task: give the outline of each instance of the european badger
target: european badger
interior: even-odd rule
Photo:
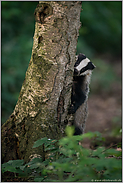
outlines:
[[[70,114],[74,114],[75,113],[73,125],[75,126],[75,131],[74,135],[79,135],[83,133],[86,119],[87,119],[87,101],[88,97],[90,80],[92,72],[92,71],[95,67],[94,65],[84,54],[80,53],[78,56],[77,60],[74,66],[73,82],[72,89],[71,100],[71,104],[68,110],[69,115]]]

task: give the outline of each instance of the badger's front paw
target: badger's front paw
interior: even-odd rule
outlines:
[[[75,112],[75,108],[73,104],[71,104],[68,110],[68,114],[74,114]]]

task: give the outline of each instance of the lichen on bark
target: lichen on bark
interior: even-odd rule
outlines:
[[[63,1],[58,2],[52,1],[40,1],[38,6],[35,11],[36,22],[35,25],[35,31],[33,39],[33,44],[32,53],[30,61],[20,93],[18,101],[12,114],[6,123],[2,126],[2,141],[3,145],[2,150],[3,158],[3,162],[7,161],[12,158],[10,153],[9,159],[7,156],[9,152],[6,149],[8,145],[12,149],[12,141],[6,143],[4,137],[5,137],[11,140],[9,136],[16,137],[15,146],[17,157],[13,156],[14,159],[18,158],[22,159],[23,158],[25,162],[29,161],[29,157],[31,157],[35,154],[39,154],[44,157],[42,147],[38,148],[32,148],[34,142],[39,139],[45,136],[52,139],[59,139],[63,135],[66,124],[67,110],[69,105],[71,92],[71,88],[73,72],[73,67],[75,59],[77,40],[79,33],[80,24],[80,20],[81,2],[69,1],[71,2]],[[14,130],[8,134],[8,127],[9,123],[14,125]],[[59,107],[63,109],[59,114]],[[7,133],[4,133],[6,129]]]

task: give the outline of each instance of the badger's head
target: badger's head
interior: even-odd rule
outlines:
[[[84,75],[82,76],[86,75],[91,74],[92,70],[96,67],[95,66],[84,54],[80,53],[78,56],[77,60],[74,66],[74,75],[77,76],[81,76]]]

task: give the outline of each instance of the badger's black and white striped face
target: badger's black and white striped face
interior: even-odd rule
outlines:
[[[74,75],[79,76],[90,74],[91,74],[92,71],[95,67],[93,63],[83,54],[80,53],[78,56],[78,58],[74,66]]]

